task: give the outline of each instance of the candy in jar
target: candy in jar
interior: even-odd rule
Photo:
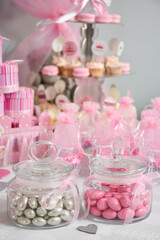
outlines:
[[[147,175],[145,174],[147,169],[147,163],[143,160],[131,157],[122,157],[122,156],[103,158],[99,155],[90,161],[89,165],[92,175],[86,179],[85,184],[84,196],[83,205],[84,212],[88,212],[88,217],[96,221],[106,223],[118,224],[129,223],[139,221],[144,219],[149,215],[151,211],[152,197],[152,191],[151,182]]]
[[[8,188],[8,215],[11,220],[17,225],[21,227],[30,228],[51,228],[64,226],[68,224],[77,219],[79,212],[79,205],[78,194],[76,185],[71,181],[75,179],[76,174],[73,172],[75,171],[73,165],[58,158],[57,160],[54,156],[56,151],[55,147],[52,143],[48,142],[37,142],[31,146],[30,150],[30,154],[31,160],[24,161],[17,164],[13,167],[16,177],[10,184]],[[46,149],[46,156],[45,154],[38,158],[37,155],[34,155],[34,148],[38,148]]]

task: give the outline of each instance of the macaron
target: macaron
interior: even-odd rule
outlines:
[[[56,66],[50,65],[46,65],[48,66],[44,66],[42,70],[42,74],[48,76],[54,76],[58,75],[58,68]]]
[[[130,72],[130,63],[123,63],[124,67],[123,65],[122,73],[125,74]]]
[[[112,15],[99,15],[95,17],[95,22],[100,23],[112,23]]]
[[[84,13],[79,13],[75,18],[77,21],[89,23],[93,23],[95,20],[95,15],[94,14]]]
[[[75,68],[74,68],[73,72],[73,76],[79,78],[88,77],[89,75],[89,69],[84,67],[77,67]]]
[[[120,23],[121,17],[121,16],[117,14],[110,15],[112,16],[112,23]]]

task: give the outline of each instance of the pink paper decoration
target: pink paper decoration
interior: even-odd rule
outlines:
[[[32,120],[31,116],[26,115],[22,115],[19,120],[19,128],[27,128],[32,126]]]
[[[5,114],[10,116],[12,117],[19,118],[22,114],[26,114],[32,116],[33,112],[34,96],[34,90],[30,88],[21,87],[19,90],[19,91],[13,93],[7,94],[5,96]]]
[[[4,114],[4,95],[2,94],[0,94],[0,116],[3,116]]]
[[[8,61],[0,65],[0,93],[9,93],[13,92],[18,91],[19,87],[18,72],[18,62],[20,61]]]

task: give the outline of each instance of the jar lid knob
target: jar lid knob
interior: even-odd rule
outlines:
[[[57,148],[52,142],[48,141],[40,141],[36,142],[29,147],[29,157],[33,159],[38,163],[36,164],[50,164],[50,163],[53,158],[53,156],[56,156],[57,150]],[[41,148],[37,148],[39,147],[41,146]],[[35,149],[35,154],[34,152]],[[38,156],[35,155],[37,154]]]
[[[123,139],[118,137],[119,138],[115,138],[112,143],[112,151],[111,149],[112,155],[114,160],[112,161],[117,162],[118,162],[122,160],[122,158],[124,151],[124,143]]]

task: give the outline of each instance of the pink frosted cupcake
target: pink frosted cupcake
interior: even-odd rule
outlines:
[[[20,87],[18,92],[7,94],[5,96],[5,105],[4,111],[5,109],[5,114],[11,117],[15,117],[16,118],[21,116],[19,115],[25,114],[32,115],[33,113],[33,108],[34,90],[30,88]]]
[[[79,60],[73,59],[69,62],[68,62],[66,66],[65,65],[62,71],[62,75],[65,77],[73,77],[73,69],[79,67],[81,67],[81,62]]]
[[[42,73],[43,81],[46,83],[54,83],[56,79],[55,76],[59,75],[58,74],[58,68],[56,66],[50,65],[46,65],[48,66],[44,66],[42,69]]]
[[[98,62],[88,62],[87,61],[86,66],[89,70],[90,72],[90,76],[92,77],[99,78],[103,76],[104,70],[104,63]]]
[[[73,72],[73,76],[77,78],[82,78],[90,76],[89,75],[89,69],[84,67],[78,67],[74,68]]]
[[[4,62],[1,66],[0,64],[0,92],[3,93],[10,93],[18,91],[19,87],[18,70],[18,61],[6,61],[8,62]]]
[[[2,94],[0,94],[0,116],[3,116],[4,114],[4,95]]]

